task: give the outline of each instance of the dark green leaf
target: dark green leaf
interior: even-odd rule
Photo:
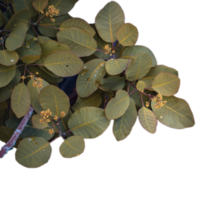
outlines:
[[[10,66],[9,67],[7,66],[0,65],[0,88],[4,87],[10,83],[14,77],[16,73],[16,65]]]

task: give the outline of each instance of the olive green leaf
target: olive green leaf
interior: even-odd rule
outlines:
[[[36,63],[41,64],[43,64],[46,58],[51,54],[57,51],[63,50],[67,50],[67,51],[71,49],[67,46],[67,45],[59,43],[56,41],[52,40],[48,40],[48,41],[43,43],[42,45],[41,43],[42,53],[41,57],[40,59],[36,61]]]
[[[26,33],[28,29],[27,25],[26,24],[22,22],[18,22],[16,26],[10,34],[6,40],[5,45],[7,49],[7,50],[12,51],[13,51],[22,46],[25,38]]]
[[[37,87],[39,88],[34,87],[33,85],[33,81],[31,78],[27,84],[27,87],[29,91],[31,100],[31,104],[34,110],[38,113],[39,113],[43,110],[41,106],[40,105],[38,98],[41,90],[48,85],[50,84],[44,80],[42,81],[43,87],[41,88]]]
[[[136,121],[137,117],[137,112],[134,100],[133,99],[129,97],[129,99],[130,103],[128,108],[124,114],[119,118],[114,120],[114,124],[113,129],[114,135],[117,141],[119,141],[125,139],[131,132],[132,128],[134,125]]]
[[[48,141],[41,137],[36,137],[32,138],[26,138],[21,141],[18,146],[16,153],[16,159],[18,163],[28,168],[36,168],[41,166],[47,163],[51,155],[51,151],[52,151],[50,144],[49,145]]]
[[[56,78],[60,78],[60,77],[56,75],[45,67],[43,66],[39,66],[39,68],[45,72],[47,72],[45,73],[52,77],[58,79]],[[37,62],[37,61],[36,60],[36,62]]]
[[[156,131],[157,124],[157,120],[155,114],[149,109],[145,107],[142,107],[138,112],[138,114],[139,120],[141,124],[144,129],[151,133],[155,133]]]
[[[106,117],[103,109],[92,107],[86,107],[78,110],[73,113],[68,123],[69,128],[73,133],[74,135],[81,136],[84,138],[95,138],[102,134],[107,128],[109,126],[110,122]]]
[[[61,25],[61,23],[67,19],[68,19],[72,17],[68,14],[63,15],[58,17],[54,17],[55,21],[56,22],[52,22],[50,17],[48,17],[43,20],[38,24],[38,28],[41,34],[49,37],[56,37],[57,32],[58,33],[60,25]],[[51,5],[50,3],[49,5]]]
[[[131,59],[133,62],[136,58],[137,54],[141,53],[145,53],[149,55],[151,57],[152,61],[152,67],[156,66],[157,64],[156,58],[155,57],[151,50],[146,47],[142,46],[136,46],[138,45],[130,47],[125,48],[122,54],[122,57],[120,58],[124,58],[126,59],[131,58]]]
[[[25,9],[21,10],[13,15],[6,26],[5,25],[5,30],[6,30],[12,31],[12,27],[13,28],[15,27],[17,23],[22,22],[26,24],[27,26],[28,24],[28,23],[31,17],[31,12]]]
[[[32,5],[35,9],[36,10],[39,12],[42,10],[43,10],[47,7],[48,9],[47,4],[48,6],[48,0],[44,0],[39,2],[38,1],[34,1],[33,0]],[[57,6],[56,9],[58,9]]]
[[[129,106],[129,96],[127,92],[123,90],[119,90],[116,92],[116,96],[111,100],[110,100],[105,109],[105,112],[107,119],[111,120],[112,119],[116,119],[122,116],[126,111]]]
[[[79,28],[75,27],[71,27],[60,31],[60,32],[57,33],[57,36],[58,42],[65,44],[69,46],[71,51],[80,57],[83,57],[91,55],[95,52],[97,48],[97,44],[96,42],[90,34],[86,32]]]
[[[60,152],[62,156],[66,158],[70,158],[78,156],[83,153],[83,152],[85,148],[85,143],[82,137],[80,136],[72,136],[70,137],[64,141],[60,147]]]
[[[71,110],[69,110],[68,114],[63,118],[60,119],[60,124],[61,132],[64,133],[68,131],[69,130],[68,123],[69,120],[72,114]]]
[[[38,14],[38,12],[34,9],[32,5],[32,1],[28,1],[18,0],[17,1],[15,0],[12,2],[12,6],[15,14],[16,13],[17,13],[23,9],[27,9],[31,16],[34,16]]]
[[[136,55],[136,59],[131,63],[129,65],[126,72],[126,76],[127,80],[132,81],[137,80],[145,76],[150,70],[152,66],[152,60],[150,56],[148,54],[144,53],[140,53]]]
[[[23,62],[27,64],[32,63],[33,63],[37,60],[40,59],[42,53],[40,44],[39,43],[39,42],[34,40],[35,37],[31,35],[27,34],[26,33],[25,41],[23,46],[16,50],[18,53],[20,58]]]
[[[155,101],[152,101],[152,108],[158,120],[163,124],[172,128],[179,129],[181,129],[194,126],[195,123],[193,115],[189,105],[188,104],[185,100],[173,96],[171,97],[163,97],[163,100],[168,102],[162,107],[157,109],[153,108],[156,103]]]
[[[119,4],[113,1],[112,1],[106,5],[98,14],[96,17],[95,22],[97,30],[100,36],[104,41],[109,42],[115,42],[117,39],[117,33],[119,29],[124,23],[125,17],[124,18],[124,13],[122,9]]]
[[[61,117],[61,113],[62,111],[66,114],[68,113],[70,106],[70,104],[68,96],[61,90],[57,87],[52,85],[49,85],[42,89],[39,95],[39,101],[41,105],[41,107],[45,110],[50,109],[51,113],[52,111],[52,116],[56,116]]]
[[[10,83],[4,87],[0,88],[0,102],[2,102],[10,98],[11,94],[12,91],[14,87],[18,84],[21,79],[21,75],[19,69],[16,69],[16,73],[14,77]]]
[[[171,96],[177,93],[179,89],[180,84],[180,80],[176,75],[166,72],[160,72],[155,78],[152,84],[152,88],[157,92],[164,96]]]
[[[116,75],[121,73],[125,70],[127,65],[128,65],[128,59],[119,59],[121,58],[117,59],[109,60],[106,62],[106,70],[108,74],[112,75]]]
[[[58,76],[65,77],[73,76],[79,73],[81,70],[83,66],[83,63],[81,59],[79,58],[74,54],[69,51],[57,51],[47,56],[44,63],[45,67]]]
[[[0,81],[1,79],[0,84],[0,88],[4,87],[10,83],[14,77],[16,73],[16,65],[11,66],[7,67],[2,65],[0,65]]]
[[[40,114],[36,114],[32,116],[31,121],[32,119],[32,124],[35,128],[40,129],[46,129],[44,128],[48,127],[48,123],[47,122],[41,123],[40,122],[41,118],[42,120],[43,118]]]
[[[0,50],[0,64],[7,66],[10,66],[16,64],[19,59],[19,55],[16,53],[18,52],[5,50]]]
[[[88,97],[89,96],[97,90],[100,84],[102,78],[105,76],[106,72],[104,65],[104,60],[100,59],[95,59],[85,63],[83,70],[80,73],[77,79],[76,86],[78,95],[82,98]]]
[[[125,77],[123,76],[124,77],[116,76],[110,76],[110,77],[102,79],[101,81],[101,85],[100,88],[105,91],[110,91],[108,90],[115,91],[116,91],[124,88],[125,84]]]
[[[60,30],[61,30],[72,27],[76,27],[81,29],[85,31],[91,35],[92,37],[94,36],[96,32],[95,31],[85,20],[78,18],[70,18],[72,19],[68,19],[63,22],[62,23],[60,26]]]
[[[144,83],[145,81],[145,87],[147,88],[151,87],[154,79],[159,73],[164,72],[168,72],[177,76],[178,76],[178,74],[177,70],[174,69],[163,65],[158,65],[152,68],[151,69],[147,75],[141,79]]]
[[[86,98],[80,98],[79,96],[76,102],[72,107],[73,110],[75,111],[81,108],[86,107],[99,107],[101,105],[102,101],[102,97],[100,95],[101,91],[99,90],[97,91],[90,96]]]
[[[131,46],[135,45],[136,41],[137,43],[138,36],[138,32],[137,28],[133,25],[129,23],[126,24],[125,24],[118,30],[117,34],[117,38],[119,43],[124,46]]]
[[[22,82],[23,83],[19,83],[13,90],[11,97],[11,107],[13,111],[18,118],[25,116],[29,111],[30,105],[30,94],[28,89],[26,85]]]
[[[136,86],[139,91],[143,92],[145,87],[145,83],[142,81],[138,81],[137,85]]]
[[[46,42],[51,40],[52,39],[46,36],[38,36],[38,40],[41,45],[45,43]]]

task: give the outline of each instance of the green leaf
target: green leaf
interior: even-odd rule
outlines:
[[[152,60],[150,56],[148,54],[144,53],[140,53],[136,55],[136,59],[131,63],[129,65],[126,72],[126,76],[127,80],[132,81],[137,80],[145,76],[150,70],[152,66]]]
[[[12,91],[14,87],[18,84],[21,79],[21,75],[19,69],[16,69],[16,73],[14,77],[10,83],[4,87],[0,88],[0,102],[2,102],[10,98],[11,94]]]
[[[111,100],[110,100],[105,109],[105,112],[107,119],[112,120],[112,119],[116,119],[120,117],[125,113],[129,106],[129,96],[127,92],[123,90],[119,90],[116,92],[116,96]]]
[[[47,7],[48,3],[48,0],[33,0],[32,5],[35,9],[39,12],[43,10]]]
[[[78,110],[73,113],[68,123],[69,128],[73,133],[74,135],[81,136],[84,138],[95,138],[102,134],[107,128],[109,126],[110,122],[106,117],[103,109],[91,107],[86,107]]]
[[[17,8],[17,11],[14,5],[15,4],[12,4],[13,6],[14,12],[15,14],[9,19],[8,23],[4,28],[4,30],[7,30],[12,31],[12,28],[14,28],[14,25],[20,22],[21,22],[25,23],[29,28],[30,24],[29,26],[29,20],[30,20],[32,16],[30,10],[29,10],[26,8],[19,7],[19,12]],[[15,3],[16,3],[20,6],[20,4],[17,0]],[[36,15],[37,14],[38,14],[34,9],[33,9]],[[31,6],[32,6],[30,1],[29,4]],[[24,1],[23,3],[25,3]]]
[[[4,87],[10,83],[14,77],[16,73],[16,65],[11,66],[7,67],[2,65],[0,65],[0,88]]]
[[[33,138],[26,138],[21,141],[18,146],[18,148],[16,152],[16,159],[18,163],[26,167],[31,168],[36,168],[41,166],[47,163],[51,155],[51,151],[52,151],[50,144],[43,138],[39,137],[35,137]]]
[[[49,37],[45,36],[38,36],[38,40],[41,45],[45,43],[46,42],[51,40]]]
[[[19,55],[14,51],[2,50],[0,50],[0,64],[7,66],[10,66],[16,64],[19,59]]]
[[[60,31],[61,30],[72,27],[76,27],[81,29],[85,31],[91,35],[92,37],[94,36],[96,32],[95,31],[85,20],[78,18],[70,18],[72,19],[68,19],[63,22],[62,23],[60,27]]]
[[[40,59],[36,61],[36,63],[41,64],[43,64],[46,58],[51,54],[57,51],[66,50],[67,50],[67,51],[71,49],[66,45],[59,43],[53,40],[48,40],[48,41],[43,43],[42,45],[41,43],[42,53],[41,57]]]
[[[118,30],[117,34],[117,38],[119,43],[124,46],[131,46],[135,45],[136,41],[137,43],[138,36],[138,32],[137,28],[133,25],[129,23],[126,24],[125,24]]]
[[[163,97],[163,100],[168,102],[164,105],[164,106],[158,109],[155,109],[154,106],[157,103],[154,101],[152,101],[152,108],[158,120],[163,124],[172,128],[179,129],[181,129],[194,126],[195,123],[193,115],[189,105],[188,104],[185,100],[173,96],[171,97]]]
[[[127,65],[128,65],[128,59],[114,59],[112,60],[108,60],[106,63],[106,70],[108,74],[113,75],[117,75],[121,73],[125,70]]]
[[[72,136],[70,137],[64,141],[60,147],[60,152],[62,156],[66,158],[70,158],[78,156],[83,153],[83,152],[85,148],[85,143],[82,137],[78,136]]]
[[[137,54],[141,53],[145,53],[149,55],[151,57],[152,61],[152,67],[156,66],[157,64],[156,58],[155,57],[151,50],[146,47],[142,46],[131,46],[133,47],[129,47],[125,48],[122,54],[122,56],[121,58],[129,59],[130,57],[133,62],[136,58]]]
[[[48,17],[41,21],[38,25],[38,29],[42,35],[44,35],[50,37],[56,37],[57,32],[58,33],[60,25],[61,25],[61,23],[67,19],[71,18],[72,17],[68,14],[66,14],[58,17],[54,17],[55,21],[56,22],[52,22],[50,17]],[[51,5],[50,3],[49,5]]]
[[[26,33],[28,29],[27,25],[26,24],[22,22],[18,22],[16,26],[12,32],[10,34],[6,40],[5,45],[7,49],[7,50],[12,51],[16,50],[17,49],[22,46],[25,38]]]
[[[81,70],[83,66],[83,63],[81,59],[79,58],[74,54],[69,51],[57,51],[47,56],[44,63],[45,67],[56,75],[62,77],[68,77],[73,76],[79,73]]]
[[[42,53],[40,44],[39,43],[39,42],[34,40],[34,36],[27,34],[25,38],[25,44],[23,46],[16,50],[18,53],[20,58],[24,63],[28,64],[33,63],[37,60],[40,59]]]
[[[87,97],[94,93],[98,88],[100,84],[102,78],[105,76],[106,72],[104,65],[104,60],[100,59],[95,59],[85,63],[83,70],[79,74],[76,84],[77,92],[80,97],[83,98]]]
[[[63,118],[60,119],[60,125],[62,134],[63,133],[67,132],[69,130],[68,123],[69,120],[72,114],[71,110],[69,110],[68,114]]]
[[[102,101],[102,97],[100,95],[101,91],[99,90],[97,91],[90,96],[86,98],[80,98],[79,96],[76,102],[72,107],[73,110],[75,111],[81,108],[86,107],[99,107],[101,105]]]
[[[101,86],[100,88],[105,91],[110,91],[108,90],[115,91],[116,91],[124,88],[125,84],[125,77],[123,76],[124,77],[116,76],[110,76],[110,77],[102,79],[101,82]]]
[[[137,85],[136,86],[139,91],[143,92],[145,87],[145,83],[142,81],[138,81]]]
[[[61,90],[57,87],[52,85],[49,85],[42,89],[39,95],[39,101],[41,105],[41,107],[45,110],[50,109],[51,113],[52,111],[52,116],[56,116],[61,117],[61,114],[62,110],[66,114],[68,113],[70,106],[70,104],[68,96]]]
[[[164,72],[168,72],[177,76],[178,76],[178,72],[174,69],[163,65],[160,65],[156,66],[152,68],[151,69],[147,75],[141,79],[144,83],[145,81],[145,86],[146,88],[151,87],[154,79],[159,73]]]
[[[13,90],[11,97],[11,107],[13,111],[18,118],[25,116],[29,111],[30,105],[30,94],[28,90],[28,89],[24,83],[19,83]]]
[[[125,139],[131,132],[132,128],[134,125],[136,121],[137,117],[137,112],[134,100],[133,99],[129,97],[129,99],[130,103],[128,108],[124,114],[119,118],[114,120],[114,124],[113,129],[114,135],[117,141],[119,141]]]
[[[83,57],[91,55],[95,52],[97,48],[97,44],[96,42],[90,34],[84,31],[79,28],[74,27],[70,27],[60,31],[60,32],[57,33],[57,38],[59,42],[65,44],[69,46],[71,51],[80,57]]]
[[[33,115],[31,119],[32,121],[32,125],[37,129],[44,129],[48,127],[48,123],[47,122],[41,123],[40,124],[40,119],[44,119],[43,118],[40,114],[37,114]]]
[[[96,17],[95,21],[96,27],[101,38],[105,41],[114,43],[117,39],[117,33],[119,29],[124,23],[125,17],[124,18],[124,13],[122,9],[119,4],[113,1],[112,1],[106,5],[98,14]]]
[[[180,80],[177,76],[167,72],[160,72],[155,78],[152,84],[152,88],[157,92],[164,96],[171,96],[177,93],[179,89],[180,85]]]
[[[4,22],[3,14],[1,10],[0,11],[0,27],[3,26]]]
[[[39,66],[39,67],[42,71],[47,72],[45,73],[52,77],[57,79],[60,78],[62,78],[56,75],[45,67],[43,66]]]
[[[155,114],[149,109],[145,107],[142,107],[138,112],[138,114],[139,120],[141,124],[144,129],[151,133],[155,133],[156,131],[157,124],[157,120]]]

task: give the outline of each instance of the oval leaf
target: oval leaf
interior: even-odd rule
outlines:
[[[129,99],[130,103],[128,108],[126,112],[119,118],[114,120],[114,124],[113,129],[114,135],[117,141],[119,141],[125,139],[130,133],[136,121],[137,117],[137,112],[134,100],[133,99],[129,97]]]
[[[7,50],[12,51],[13,51],[22,46],[25,38],[26,33],[28,29],[28,27],[25,23],[21,22],[18,22],[14,28],[14,29],[10,34],[6,40],[5,45],[7,49]]]
[[[29,112],[30,104],[30,94],[28,90],[28,89],[24,83],[19,83],[13,90],[11,97],[11,107],[13,111],[18,118],[20,118],[24,116]]]
[[[179,89],[180,85],[180,79],[176,76],[170,73],[166,72],[162,72],[156,76],[152,84],[152,88],[157,92],[164,96],[171,96],[177,93]]]
[[[193,115],[191,110],[188,104],[185,100],[173,96],[171,97],[163,97],[163,100],[168,102],[161,108],[157,109],[153,108],[156,103],[155,101],[152,101],[152,108],[158,120],[163,124],[172,128],[179,129],[181,129],[194,126],[195,123]]]
[[[95,138],[102,134],[107,128],[109,126],[110,122],[106,117],[103,109],[91,107],[89,108],[85,107],[87,108],[82,108],[73,113],[68,123],[69,128],[73,133],[74,135],[81,136],[84,138]]]
[[[143,92],[145,87],[145,83],[142,81],[138,81],[137,85],[136,86],[139,91]]]
[[[36,168],[41,166],[48,162],[49,158],[50,158],[52,149],[51,148],[50,144],[43,138],[39,137],[35,137],[33,138],[26,138],[21,141],[18,146],[16,153],[16,159],[18,163],[26,167],[31,168]]]
[[[126,111],[129,106],[129,96],[127,92],[123,90],[118,90],[116,93],[115,99],[114,97],[112,100],[110,100],[105,109],[105,111],[107,119],[112,120],[112,119],[116,119],[122,116]]]
[[[81,29],[85,31],[91,35],[93,37],[96,33],[94,29],[84,20],[79,18],[70,18],[72,19],[68,19],[63,22],[60,27],[60,31],[61,30],[72,27],[76,27]]]
[[[105,41],[114,43],[117,39],[117,33],[119,29],[124,23],[125,17],[124,18],[124,13],[122,9],[119,4],[113,1],[109,3],[98,13],[98,14],[96,17],[95,22],[97,30],[101,38]]]
[[[95,52],[97,48],[97,44],[96,42],[90,34],[84,31],[79,28],[73,27],[69,28],[67,28],[57,33],[57,38],[59,42],[65,44],[69,46],[71,51],[80,57],[83,57],[91,55]]]
[[[48,3],[48,0],[33,0],[32,4],[35,9],[39,12],[43,10],[47,7]]]
[[[82,137],[78,136],[72,136],[68,138],[62,143],[62,145],[60,147],[60,152],[62,156],[66,158],[70,158],[75,157],[83,153],[83,152],[85,148],[85,143]]]
[[[145,107],[142,107],[138,112],[138,114],[139,120],[141,124],[144,129],[151,133],[155,133],[156,131],[157,124],[157,120],[155,115],[152,111]]]
[[[90,96],[93,93],[97,90],[100,84],[101,79],[105,76],[106,72],[104,65],[104,60],[100,59],[95,59],[85,63],[84,67],[82,71],[79,75],[77,79],[76,86],[78,95],[83,98]]]
[[[106,70],[108,74],[113,75],[117,75],[123,72],[126,68],[128,64],[128,59],[114,59],[112,60],[108,60],[106,63]]]
[[[52,116],[56,116],[61,117],[61,114],[62,110],[66,114],[68,113],[70,106],[70,104],[68,96],[61,90],[57,87],[52,85],[49,85],[42,89],[39,95],[39,101],[41,105],[44,110],[50,109],[51,113],[52,111]]]
[[[35,128],[40,129],[46,129],[44,128],[48,127],[48,123],[47,122],[43,123],[40,123],[40,119],[44,119],[43,118],[40,114],[36,114],[32,116],[31,121],[32,119],[32,124]]]
[[[0,88],[5,86],[9,84],[12,80],[14,77],[16,73],[16,65],[11,66],[7,67],[2,65],[0,65]]]
[[[118,41],[121,45],[126,46],[131,46],[135,45],[136,41],[137,43],[138,36],[138,32],[137,28],[133,25],[129,23],[125,24],[118,30],[118,31],[117,35]]]
[[[45,67],[56,75],[62,77],[68,77],[73,76],[79,73],[81,70],[83,66],[83,63],[81,59],[79,58],[74,54],[69,51],[58,51],[49,55],[45,60],[44,65]]]
[[[0,64],[7,66],[10,66],[16,64],[19,59],[19,55],[16,53],[18,52],[12,51],[11,52],[7,50],[0,50]]]
[[[138,80],[139,79],[145,76],[150,70],[152,66],[152,60],[150,56],[148,54],[144,53],[140,53],[138,54],[137,54],[136,58],[128,67],[126,72],[126,76],[127,80],[132,81]]]

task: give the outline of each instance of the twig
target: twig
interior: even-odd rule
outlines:
[[[0,2],[0,6],[2,6],[6,8],[8,7],[6,6],[1,3]]]
[[[137,89],[136,89],[130,93],[129,96],[133,94],[133,93],[137,91]]]

